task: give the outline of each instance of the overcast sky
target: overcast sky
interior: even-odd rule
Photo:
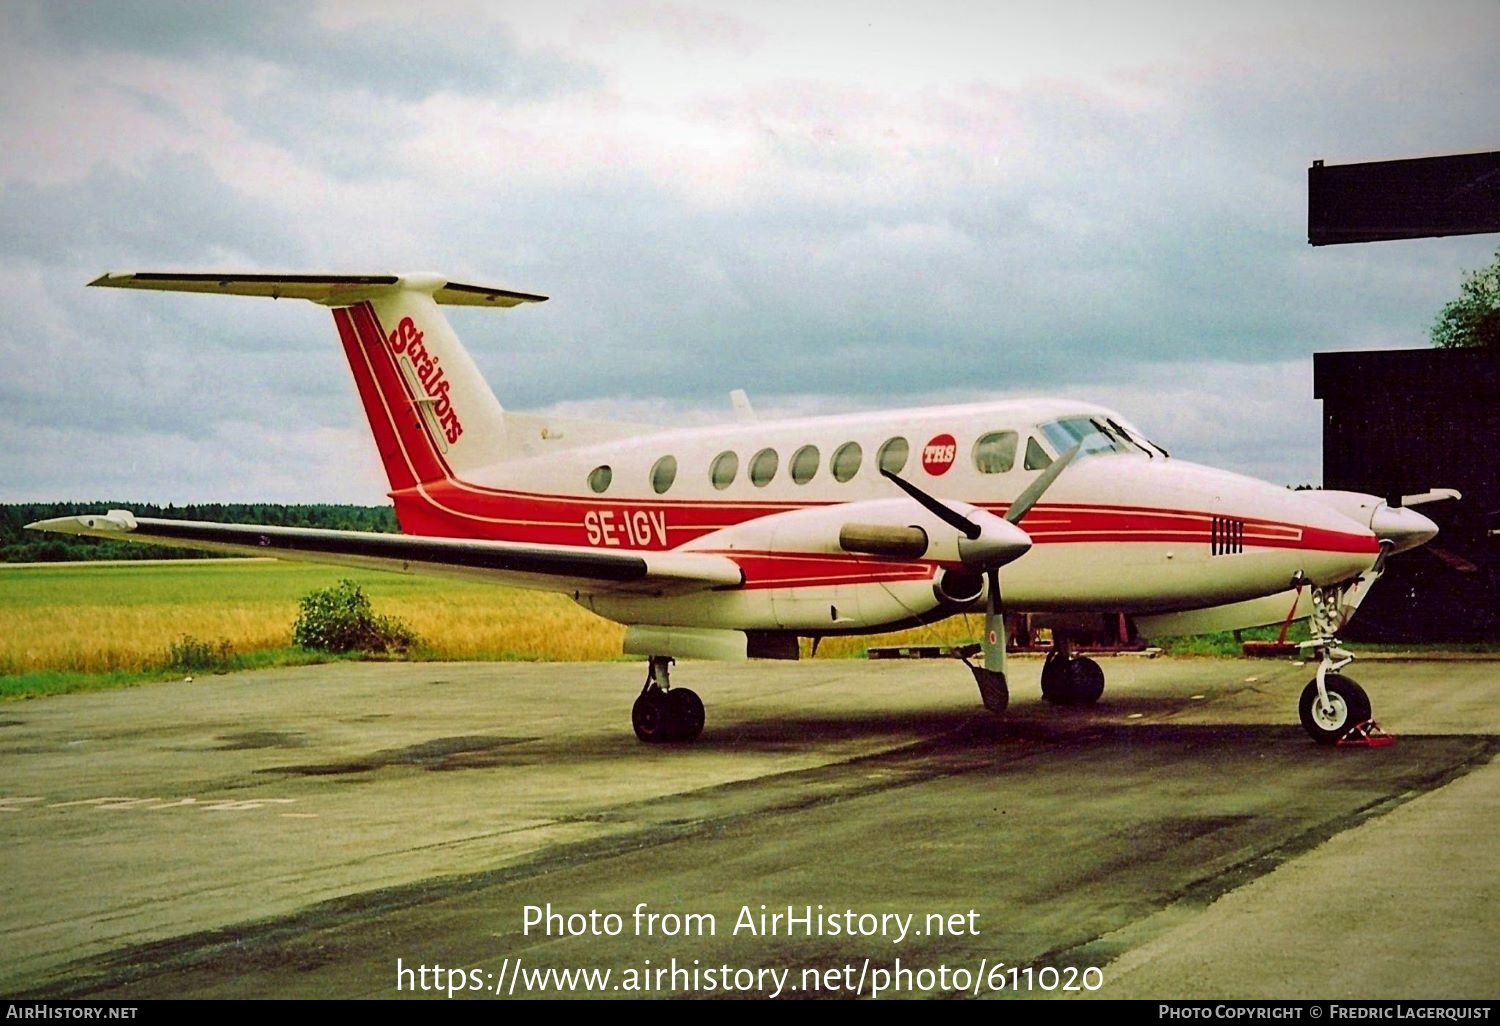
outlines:
[[[456,310],[451,319],[505,405],[681,423],[731,419],[727,391],[746,387],[762,416],[1061,393],[1113,405],[1177,454],[1287,484],[1321,480],[1320,405],[1311,395],[1314,351],[1419,347],[1464,272],[1492,259],[1494,235],[1313,249],[1306,242],[1306,169],[1315,158],[1337,163],[1500,149],[1500,0],[1232,2],[686,3],[195,3],[0,3],[0,500],[384,501],[385,484],[327,312],[305,303],[84,289],[103,270],[437,271],[457,280],[545,293],[551,302],[506,312]]]

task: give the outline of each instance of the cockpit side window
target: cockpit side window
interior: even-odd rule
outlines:
[[[1024,470],[1031,471],[1044,469],[1053,462],[1052,457],[1048,455],[1033,435],[1028,438],[1024,462]]]

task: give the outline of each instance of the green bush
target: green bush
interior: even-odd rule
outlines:
[[[236,668],[238,660],[228,639],[222,639],[216,644],[203,641],[184,633],[176,640],[170,643],[167,656],[167,668],[175,670],[225,672]]]
[[[375,614],[369,599],[354,582],[344,579],[336,586],[311,593],[300,600],[299,614],[293,628],[293,643],[299,647],[334,652],[360,651],[370,653],[401,652],[416,644],[417,637],[407,624],[396,618]]]

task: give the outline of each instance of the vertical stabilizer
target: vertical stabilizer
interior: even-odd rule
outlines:
[[[352,305],[336,307],[333,314],[365,409],[394,490],[462,475],[475,469],[502,460],[508,452],[504,411],[429,292],[403,287]]]
[[[439,304],[502,307],[546,300],[543,296],[451,282],[437,275],[356,275],[182,274],[154,273],[108,273],[90,284],[109,287],[305,299],[330,307],[393,492],[454,478],[511,456],[504,410],[439,309]]]

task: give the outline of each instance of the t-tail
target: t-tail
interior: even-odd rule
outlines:
[[[438,305],[503,307],[545,301],[544,296],[451,282],[437,275],[330,275],[109,273],[90,283],[95,286],[304,299],[330,307],[393,493],[398,496],[425,485],[458,479],[484,466],[527,454],[521,440],[509,438],[506,413],[453,331]]]

